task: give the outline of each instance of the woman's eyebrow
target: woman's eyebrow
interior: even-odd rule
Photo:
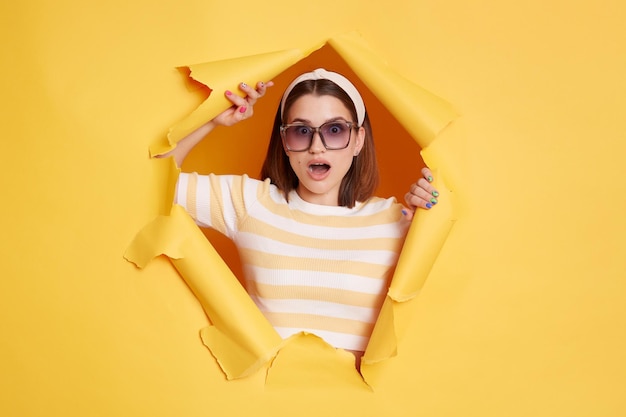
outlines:
[[[294,120],[289,123],[302,123],[304,124],[311,125],[311,121],[306,119],[300,118],[295,118]],[[328,119],[321,124],[338,121],[343,121],[347,122],[347,120],[343,117],[340,116]]]
[[[310,120],[300,118],[296,118],[289,123],[300,123],[309,124],[311,123]]]

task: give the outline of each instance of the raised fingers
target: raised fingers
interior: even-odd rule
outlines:
[[[438,201],[437,198],[439,195],[438,191],[434,188],[430,182],[432,179],[432,175],[429,170],[426,171],[422,170],[422,174],[427,178],[421,178],[410,186],[409,192],[405,194],[405,202],[411,207],[415,208],[420,207],[420,208],[429,209],[436,205]]]
[[[246,83],[241,83],[239,86],[240,90],[246,94],[246,100],[249,105],[254,105],[258,99],[264,96],[268,87],[274,86],[272,81],[266,82],[259,81],[255,87],[251,86]]]
[[[224,93],[226,98],[232,103],[233,106],[221,113],[213,119],[218,125],[231,126],[253,115],[253,107],[258,99],[264,96],[268,88],[275,84],[270,81],[266,83],[262,82],[257,83],[255,88],[245,83],[240,83],[238,87],[239,91],[236,93],[228,90]]]

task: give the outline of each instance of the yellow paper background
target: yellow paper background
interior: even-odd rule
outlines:
[[[1,6],[3,50],[2,89],[3,158],[1,228],[3,261],[0,310],[2,373],[0,380],[0,412],[4,415],[284,415],[364,415],[485,416],[624,415],[626,378],[626,285],[623,278],[626,267],[626,184],[624,180],[626,74],[626,6],[617,1],[562,3],[533,0],[512,6],[501,2],[423,1],[364,6],[361,2],[298,3],[271,1],[267,3],[113,1],[96,6],[68,0],[5,3]],[[374,393],[353,384],[325,386],[305,377],[282,389],[266,390],[264,374],[227,382],[198,336],[207,321],[200,305],[167,260],[158,259],[139,272],[121,256],[139,228],[167,209],[163,200],[164,161],[149,160],[147,148],[201,103],[204,97],[175,68],[189,64],[309,46],[356,29],[379,54],[402,75],[453,103],[460,115],[449,138],[432,144],[455,168],[453,189],[463,197],[458,218],[417,301],[406,314],[397,355],[380,374]],[[244,153],[235,162],[217,158],[215,171],[258,170],[258,160]],[[203,151],[233,154],[232,142],[203,143],[188,163],[199,166]],[[383,169],[395,171],[394,157],[383,156]],[[250,130],[241,125],[235,133],[256,134]]]

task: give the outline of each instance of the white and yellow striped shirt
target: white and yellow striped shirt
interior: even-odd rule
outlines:
[[[175,202],[184,207],[200,227],[212,227],[232,239],[237,246],[243,265],[247,290],[259,308],[283,338],[305,331],[319,336],[335,347],[361,351],[365,350],[386,293],[408,226],[401,213],[402,207],[393,199],[372,198],[351,208],[310,204],[301,199],[296,192],[290,193],[288,203],[281,192],[268,180],[258,181],[245,176],[228,176],[183,174],[179,177]]]

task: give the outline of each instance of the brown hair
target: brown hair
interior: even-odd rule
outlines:
[[[370,120],[366,112],[363,124],[365,131],[364,144],[359,154],[353,157],[352,165],[344,177],[339,190],[338,205],[352,208],[357,201],[365,201],[372,196],[379,182],[379,175]],[[280,127],[283,122],[279,106],[275,119],[265,160],[262,167],[261,174],[261,179],[270,178],[272,184],[276,185],[284,194],[286,199],[291,191],[297,188],[299,181],[290,164],[289,159],[284,149],[280,131]],[[354,123],[357,119],[355,107],[352,101],[344,90],[331,81],[324,79],[303,81],[295,86],[285,101],[284,114],[288,114],[290,108],[297,99],[308,94],[319,96],[329,95],[339,99],[350,112]]]

